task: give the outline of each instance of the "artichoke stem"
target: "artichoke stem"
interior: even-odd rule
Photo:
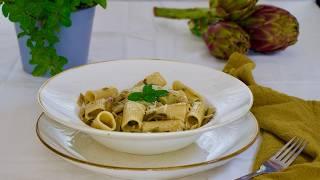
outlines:
[[[218,3],[220,3],[216,0],[209,0],[209,6],[210,8],[214,8],[218,7]]]
[[[210,14],[211,16],[214,15],[213,11],[209,11],[209,9],[207,8],[191,8],[185,9],[171,8],[167,8],[155,7],[154,10],[154,15],[157,17],[161,17],[175,19],[196,19],[204,17],[206,17]]]

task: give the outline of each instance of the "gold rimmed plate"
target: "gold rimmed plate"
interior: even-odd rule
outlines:
[[[42,113],[39,118],[37,123],[36,130],[39,139],[46,147],[57,155],[70,162],[76,165],[89,170],[117,177],[128,179],[162,179],[175,178],[189,175],[220,166],[231,160],[237,155],[244,151],[252,145],[258,136],[259,130],[257,122],[254,116],[250,112],[241,119],[230,124],[205,133],[193,144],[181,150],[157,155],[145,156],[129,154],[116,151],[107,148],[94,140],[86,134],[76,130],[67,127],[52,120]]]
[[[89,135],[97,141],[109,148],[119,151],[136,154],[146,155],[157,154],[179,150],[195,142],[202,134],[227,125],[239,119],[249,111],[252,105],[253,101],[252,93],[246,84],[232,76],[221,71],[212,68],[199,65],[173,61],[146,59],[133,59],[129,60],[122,60],[102,62],[86,65],[67,70],[51,78],[42,85],[38,93],[38,102],[47,116],[60,123],[70,128],[80,131]],[[79,109],[76,102],[80,92],[84,92],[91,89],[97,89],[107,86],[114,86],[121,90],[130,88],[130,85],[141,80],[147,75],[155,72],[160,72],[166,80],[169,87],[175,80],[179,80],[191,87],[205,98],[207,102],[211,104],[215,107],[216,111],[214,118],[205,125],[200,128],[184,131],[160,133],[135,133],[111,131],[103,131],[86,125],[79,117]]]

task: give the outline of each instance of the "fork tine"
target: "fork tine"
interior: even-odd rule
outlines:
[[[297,157],[303,150],[306,146],[307,145],[307,141],[304,141],[303,145],[302,145],[298,151],[285,163],[287,167],[288,166],[297,158]]]
[[[290,141],[285,144],[286,145],[282,147],[275,155],[270,158],[274,160],[283,152],[284,152],[284,150],[298,137],[293,137]]]
[[[290,152],[291,152],[294,147],[299,143],[300,139],[299,138],[295,138],[297,139],[291,143],[291,145],[280,155],[276,158],[276,159],[280,161],[284,158],[285,158],[286,155]]]
[[[305,141],[304,139],[298,139],[298,144],[296,144],[292,150],[281,160],[281,162],[286,163],[292,156],[292,154],[293,156],[296,152],[301,146]]]

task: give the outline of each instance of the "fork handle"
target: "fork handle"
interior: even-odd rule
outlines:
[[[241,177],[234,180],[250,180],[254,177],[264,174],[266,172],[263,172],[259,171],[261,172],[257,171],[259,172],[254,172]]]

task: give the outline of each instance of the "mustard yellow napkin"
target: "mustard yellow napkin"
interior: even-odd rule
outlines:
[[[252,71],[255,66],[254,62],[244,55],[238,53],[234,53],[230,57],[223,71],[236,77],[248,85],[252,92],[254,97],[254,102],[251,111],[257,119],[260,126],[262,137],[262,143],[258,151],[253,169],[256,171],[263,162],[268,159],[288,141],[295,136],[301,137],[307,140],[308,144],[302,155],[288,168],[283,171],[259,176],[254,179],[259,180],[320,180],[320,101],[309,101],[287,95],[273,90],[269,88],[258,85],[253,78]]]

